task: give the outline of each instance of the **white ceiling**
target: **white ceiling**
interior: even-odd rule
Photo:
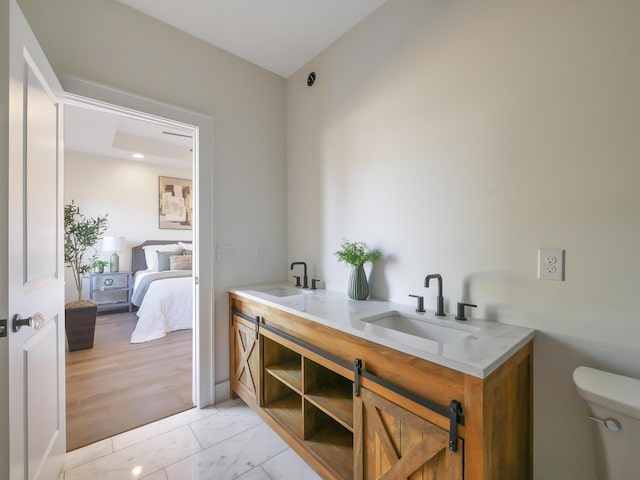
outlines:
[[[103,157],[109,157],[186,169],[191,167],[193,142],[191,130],[172,128],[146,121],[137,120],[117,114],[70,105],[65,105],[65,149]],[[143,159],[134,158],[133,153],[139,153],[144,155]]]
[[[387,0],[182,0],[178,1],[164,0],[117,0],[120,2],[277,74],[287,78],[385,2]]]

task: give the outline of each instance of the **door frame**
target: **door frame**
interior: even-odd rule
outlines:
[[[8,198],[6,193],[8,189],[8,173],[9,153],[8,149],[9,109],[10,48],[8,40],[9,34],[10,2],[6,0],[0,0],[0,30],[3,40],[0,45],[0,145],[4,146],[0,150],[0,191],[2,195],[0,199],[0,268],[6,269],[8,265]],[[8,336],[0,338],[0,477],[9,473],[9,451],[10,447],[9,428],[10,413],[9,408],[9,359]],[[4,273],[0,278],[0,319],[8,320],[8,278]]]
[[[197,207],[194,212],[194,242],[196,263],[194,267],[194,280],[196,287],[194,293],[194,303],[193,358],[193,400],[198,409],[215,404],[215,373],[213,347],[215,345],[214,332],[214,258],[212,254],[213,236],[213,122],[212,117],[134,94],[71,76],[57,75],[65,92],[65,104],[73,105],[115,113],[136,119],[194,130],[193,184]]]

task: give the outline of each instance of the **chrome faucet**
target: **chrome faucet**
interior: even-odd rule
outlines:
[[[291,265],[290,270],[293,270],[295,265],[303,265],[304,269],[303,278],[303,284],[302,288],[303,288],[307,289],[308,287],[307,266],[305,262],[292,262]],[[299,286],[299,278],[300,277],[296,277],[298,281],[296,286]]]
[[[445,316],[444,309],[444,301],[442,291],[442,276],[439,274],[430,274],[425,277],[425,281],[424,286],[428,288],[431,279],[436,279],[438,282],[438,290],[437,303],[437,307],[435,315],[440,316]]]
[[[417,301],[416,312],[421,313],[427,312],[424,308],[424,298],[425,297],[412,294],[409,294],[409,297],[412,297],[417,299]]]

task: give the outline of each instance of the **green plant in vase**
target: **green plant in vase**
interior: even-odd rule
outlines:
[[[365,272],[363,267],[365,263],[374,262],[380,259],[382,255],[379,250],[368,250],[363,242],[352,242],[344,238],[341,243],[341,248],[335,254],[339,261],[351,266],[351,270],[349,278],[348,291],[347,291],[349,298],[356,300],[365,300],[369,294],[369,287]]]
[[[94,273],[103,273],[104,271],[104,267],[108,266],[109,262],[108,261],[100,260],[96,260],[91,263],[91,267],[94,269]]]

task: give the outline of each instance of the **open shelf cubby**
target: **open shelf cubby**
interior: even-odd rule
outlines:
[[[277,341],[277,337],[263,335],[262,340],[263,379],[262,386],[262,403],[264,411],[290,432],[313,456],[319,462],[337,478],[352,479],[354,467],[353,434],[353,381],[306,357],[304,348],[290,345],[286,347]]]
[[[274,377],[265,376],[263,387],[264,403],[264,409],[267,412],[289,430],[298,436],[303,435],[302,418],[303,413],[302,406],[302,399],[300,395]]]
[[[312,403],[326,414],[351,431],[353,431],[353,382],[305,357],[304,362],[304,389],[305,399]]]
[[[343,478],[352,480],[354,467],[353,432],[337,422],[310,402],[305,401],[304,408],[304,435],[305,444],[316,456],[322,462],[331,470]]]
[[[280,381],[299,394],[302,394],[302,362],[301,355],[265,337],[263,344],[263,350],[264,366],[265,372]]]

